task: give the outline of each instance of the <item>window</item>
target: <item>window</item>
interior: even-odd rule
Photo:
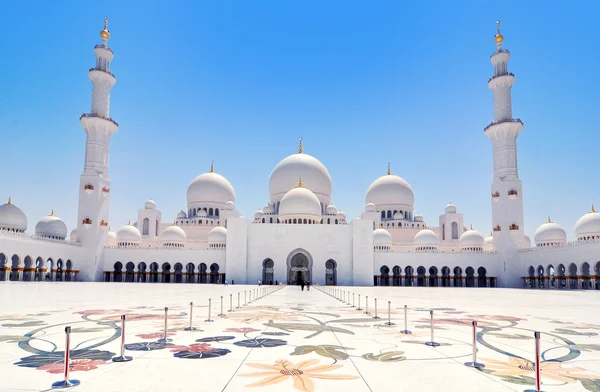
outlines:
[[[453,240],[457,240],[459,238],[458,235],[458,226],[456,222],[453,222],[451,226],[452,234],[452,238]]]
[[[148,235],[149,233],[149,220],[148,218],[144,218],[143,221],[143,230],[142,235]]]

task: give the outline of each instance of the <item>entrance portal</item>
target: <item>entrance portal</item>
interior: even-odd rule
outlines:
[[[309,266],[309,261],[306,255],[299,253],[292,257],[289,265],[288,274],[288,284],[299,285],[303,282],[307,281],[311,281],[311,272]]]

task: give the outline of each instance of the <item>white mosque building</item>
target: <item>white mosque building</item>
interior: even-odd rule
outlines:
[[[265,284],[310,282],[325,285],[442,286],[461,287],[521,287],[551,289],[600,289],[600,215],[593,208],[575,223],[576,240],[568,241],[565,229],[549,219],[535,230],[534,245],[524,231],[522,184],[518,175],[516,142],[524,123],[512,115],[511,89],[516,77],[508,71],[509,51],[504,49],[499,25],[495,38],[496,50],[491,56],[494,73],[487,83],[493,93],[494,119],[484,130],[493,147],[494,177],[490,194],[493,226],[489,238],[464,224],[463,214],[450,202],[434,224],[427,225],[424,217],[414,212],[415,194],[410,184],[390,171],[375,180],[366,191],[364,211],[361,216],[351,220],[332,202],[332,180],[326,167],[316,158],[303,152],[302,140],[298,152],[282,159],[272,171],[269,182],[269,201],[248,220],[236,210],[236,195],[231,183],[211,166],[209,171],[192,180],[187,191],[187,206],[173,218],[164,220],[156,203],[149,199],[137,213],[137,222],[111,232],[109,221],[111,186],[109,174],[110,138],[119,126],[109,115],[110,91],[116,80],[110,68],[114,53],[108,45],[110,36],[106,20],[100,43],[94,47],[95,66],[88,71],[93,86],[91,112],[82,115],[79,120],[87,135],[84,173],[80,177],[78,224],[69,235],[65,223],[53,213],[37,222],[33,234],[28,232],[28,217],[10,200],[0,207],[0,281],[93,281],[194,284],[231,282],[256,284],[260,280]]]

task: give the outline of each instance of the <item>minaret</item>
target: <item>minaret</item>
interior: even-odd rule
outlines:
[[[95,257],[96,265],[106,242],[108,229],[110,196],[109,161],[110,139],[113,133],[118,129],[118,124],[109,116],[110,96],[110,91],[116,82],[115,76],[110,72],[110,64],[113,58],[113,51],[107,46],[110,35],[107,26],[109,17],[105,17],[104,28],[100,33],[101,44],[94,46],[94,52],[96,59],[95,66],[89,70],[88,75],[92,83],[92,97],[91,112],[82,114],[79,121],[86,133],[86,146],[84,171],[80,178],[78,222],[78,241],[85,247],[94,248],[94,254],[86,253],[88,258]],[[94,279],[94,276],[87,276],[83,279]]]
[[[504,38],[500,32],[500,22],[497,21],[497,33],[494,39],[497,49],[491,56],[491,62],[494,67],[494,75],[488,80],[488,86],[494,95],[494,121],[485,128],[484,133],[492,140],[493,150],[494,180],[491,188],[492,208],[492,220],[494,245],[497,250],[515,250],[521,247],[524,240],[524,232],[522,183],[518,175],[517,152],[516,140],[524,126],[520,119],[514,119],[512,114],[511,89],[515,81],[515,76],[509,72],[507,67],[510,57],[509,51],[502,48]]]

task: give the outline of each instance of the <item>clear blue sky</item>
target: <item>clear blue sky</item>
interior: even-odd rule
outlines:
[[[111,224],[114,230],[135,216],[147,198],[155,200],[167,223],[186,205],[186,187],[194,177],[208,170],[214,158],[216,171],[228,178],[235,188],[238,208],[247,218],[268,201],[268,180],[271,170],[282,158],[297,151],[298,136],[304,138],[304,151],[320,159],[332,174],[334,203],[353,219],[363,211],[366,188],[392,164],[392,171],[410,182],[416,194],[415,209],[433,226],[450,200],[474,227],[487,235],[491,228],[492,147],[482,130],[493,118],[493,100],[486,82],[493,72],[488,58],[494,50],[495,19],[501,19],[505,45],[512,55],[509,68],[518,78],[513,90],[513,113],[526,123],[518,142],[520,175],[524,183],[525,229],[531,236],[549,214],[573,236],[573,224],[593,203],[600,204],[598,137],[598,88],[600,84],[597,17],[600,5],[596,0],[568,2],[536,1],[294,1],[70,1],[11,1],[3,5],[0,113],[0,199],[11,198],[29,217],[29,232],[53,207],[71,231],[76,222],[79,179],[83,167],[85,135],[77,120],[81,113],[90,111],[91,87],[86,71],[94,65],[93,46],[98,43],[104,16],[110,16],[111,45],[116,55],[111,67],[118,80],[111,97],[111,116],[121,124],[111,143]]]

